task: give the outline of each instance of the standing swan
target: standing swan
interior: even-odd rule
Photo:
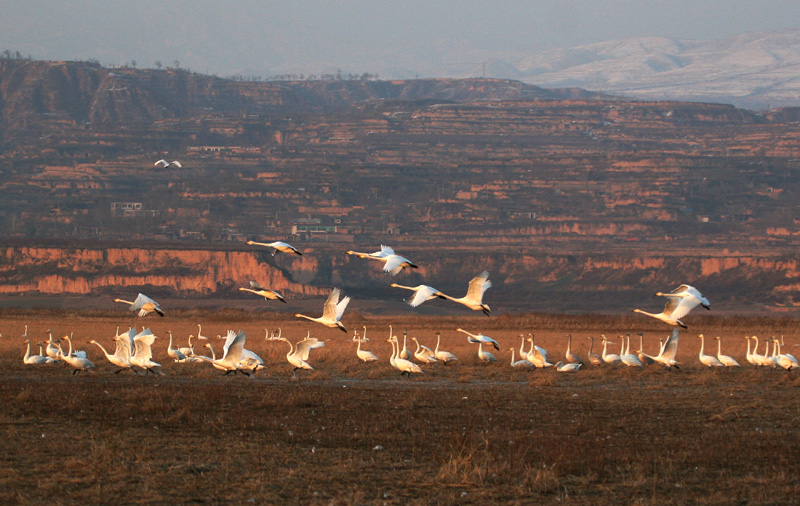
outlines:
[[[740,364],[733,358],[729,356],[721,354],[721,340],[719,336],[717,336],[714,338],[718,343],[718,350],[717,359],[726,367],[740,367]]]
[[[446,365],[449,362],[458,361],[458,357],[454,354],[450,352],[439,349],[440,345],[440,332],[436,332],[437,338],[437,343],[434,352],[435,357]]]
[[[709,367],[724,367],[723,363],[715,357],[704,353],[704,335],[699,333],[698,337],[701,341],[701,348],[699,352],[699,359],[701,363]]]
[[[571,352],[571,334],[568,334],[568,344],[567,349],[565,353],[565,358],[568,363],[574,363],[583,364],[583,362],[577,354]]]
[[[588,338],[590,341],[590,348],[587,356],[590,362],[594,365],[601,365],[604,363],[600,355],[596,353],[593,353],[594,336],[589,336]]]
[[[176,362],[182,362],[186,361],[186,356],[178,349],[173,347],[173,334],[171,330],[168,330],[169,338],[168,346],[167,351],[168,356]]]
[[[28,365],[43,364],[48,363],[48,358],[41,355],[30,355],[30,348],[31,348],[29,339],[24,341],[27,346],[26,352],[23,358],[23,363]]]
[[[391,343],[393,352],[389,363],[397,370],[401,371],[401,375],[405,375],[410,377],[411,373],[419,374],[423,372],[419,366],[411,361],[398,356],[399,350],[399,343],[396,336],[391,336],[387,341]]]
[[[339,288],[334,288],[331,292],[324,305],[322,317],[316,318],[301,314],[295,314],[295,317],[303,318],[317,322],[331,328],[339,328],[342,332],[347,332],[347,330],[340,320],[350,300],[349,296],[344,297],[340,302],[339,298],[341,293]]]
[[[287,243],[281,241],[277,241],[269,243],[264,243],[252,241],[247,241],[246,244],[249,245],[256,245],[268,247],[273,248],[272,256],[275,256],[277,252],[280,252],[301,255],[303,254],[296,248],[292,246]]]
[[[67,354],[62,354],[61,358],[69,364],[73,369],[73,375],[80,371],[85,371],[96,368],[95,366],[88,358],[73,356],[72,349],[72,341],[71,337],[65,335],[64,338],[69,342],[69,350]]]
[[[138,311],[138,316],[141,317],[145,316],[151,312],[156,312],[159,316],[163,317],[164,313],[160,306],[157,302],[141,293],[139,293],[137,297],[133,302],[117,298],[113,300],[116,302],[125,303],[130,305],[129,310],[132,311]]]
[[[601,357],[603,361],[607,364],[615,365],[621,363],[622,361],[620,356],[616,354],[611,353],[611,354],[607,353],[607,347],[608,341],[605,335],[601,335],[603,345],[603,349]]]
[[[364,341],[366,337],[366,326],[363,326],[363,336],[357,339],[357,357],[364,362],[370,362],[379,360],[377,356],[373,352],[366,350],[362,350],[361,347],[362,341]]]

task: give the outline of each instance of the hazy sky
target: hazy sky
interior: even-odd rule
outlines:
[[[95,59],[108,66],[136,61],[139,67],[152,67],[157,60],[168,66],[178,60],[183,68],[226,76],[240,73],[266,76],[281,72],[326,72],[339,67],[344,72],[379,72],[434,77],[431,73],[445,74],[449,69],[497,58],[512,63],[543,50],[631,37],[652,36],[709,40],[724,38],[744,32],[800,27],[800,1],[796,0],[594,0],[584,1],[562,0],[396,0],[392,1],[330,0],[229,0],[221,1],[185,0],[104,1],[82,0],[2,0],[0,15],[0,50],[8,49],[41,59]]]

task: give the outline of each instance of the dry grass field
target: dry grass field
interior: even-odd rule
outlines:
[[[344,317],[350,327],[368,326],[366,348],[378,354],[382,361],[365,365],[357,360],[351,335],[299,320],[265,321],[257,314],[179,314],[138,319],[106,313],[6,312],[0,315],[0,426],[0,504],[309,504],[342,505],[401,504],[792,504],[800,493],[800,438],[796,435],[800,403],[800,372],[759,369],[745,363],[743,335],[785,335],[789,353],[800,340],[795,320],[687,317],[692,329],[682,332],[678,355],[680,371],[587,366],[574,374],[557,373],[553,368],[524,371],[510,369],[508,347],[519,348],[518,334],[531,332],[556,360],[563,358],[567,333],[573,334],[573,346],[585,359],[589,335],[607,334],[617,344],[619,333],[644,331],[646,351],[653,353],[670,330],[644,318],[584,316],[416,317]],[[168,330],[173,330],[177,345],[184,346],[199,324],[219,353],[222,345],[215,335],[242,328],[248,335],[246,347],[259,354],[268,366],[254,377],[226,375],[207,364],[176,364],[166,357]],[[159,336],[153,358],[162,364],[160,375],[116,374],[90,338],[109,347],[117,325],[147,325]],[[401,338],[403,330],[434,348],[434,331],[442,331],[442,347],[460,357],[458,364],[423,366],[424,374],[403,378],[388,364],[390,348],[386,340],[390,323]],[[22,364],[24,324],[33,343],[43,340],[48,327],[58,336],[73,332],[75,342],[98,367],[94,372],[72,375],[67,365],[30,366]],[[295,381],[286,359],[287,343],[264,340],[264,328],[278,328],[293,342],[308,332],[327,342],[308,359],[316,371],[299,371]],[[742,369],[708,370],[697,362],[698,332],[723,338],[723,352],[740,360]],[[477,363],[476,350],[455,327],[488,333],[503,345],[494,364]]]

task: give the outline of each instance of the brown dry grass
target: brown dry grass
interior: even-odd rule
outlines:
[[[507,347],[520,344],[516,334],[534,332],[538,344],[562,356],[569,331],[576,349],[585,357],[586,335],[604,333],[616,341],[618,333],[637,330],[601,317],[551,317],[519,315],[497,318],[358,317],[358,324],[368,325],[369,348],[384,360],[374,364],[357,363],[351,335],[298,321],[210,318],[202,322],[204,335],[215,336],[230,328],[247,330],[248,347],[263,357],[268,367],[254,379],[224,375],[205,364],[174,364],[166,356],[166,330],[173,330],[179,346],[197,329],[195,316],[121,321],[101,315],[31,313],[0,317],[0,362],[4,370],[0,384],[0,424],[3,428],[0,471],[0,504],[157,504],[193,502],[211,504],[523,504],[558,501],[575,504],[784,504],[793,502],[800,489],[800,440],[793,435],[800,410],[800,377],[792,373],[744,367],[740,370],[708,370],[697,364],[698,332],[723,337],[723,351],[744,362],[744,334],[786,334],[787,344],[800,342],[785,321],[720,319],[682,333],[679,356],[682,371],[589,368],[567,376],[551,369],[526,372],[510,369]],[[94,338],[108,346],[116,324],[148,324],[158,336],[154,358],[163,364],[163,376],[114,375],[97,348],[83,343]],[[32,339],[41,339],[48,328],[60,335],[70,332],[98,366],[97,372],[72,376],[66,366],[24,366],[21,332],[26,322]],[[460,356],[459,364],[426,366],[424,375],[403,379],[386,363],[390,347],[385,341],[389,323],[433,348],[435,330],[443,331],[442,347]],[[307,332],[327,340],[327,347],[311,353],[312,372],[300,371],[295,382],[284,358],[288,345],[264,340],[264,327],[278,327],[294,342]],[[496,364],[479,364],[464,336],[453,331],[457,326],[491,335],[503,345]],[[645,347],[653,352],[667,329],[647,326]]]

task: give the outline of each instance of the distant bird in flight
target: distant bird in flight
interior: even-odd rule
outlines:
[[[275,250],[271,253],[274,257],[277,252],[289,253],[293,253],[299,255],[303,254],[296,248],[292,246],[287,243],[281,241],[277,241],[269,243],[264,243],[252,241],[247,241],[246,244],[249,245],[257,245],[269,247],[273,248]]]
[[[171,166],[173,167],[182,168],[182,166],[180,162],[176,160],[169,162],[164,159],[161,159],[154,163],[154,166],[163,168],[167,168]]]
[[[160,306],[157,302],[141,293],[140,292],[134,302],[116,298],[113,302],[118,302],[125,303],[130,305],[129,311],[138,311],[138,316],[141,317],[145,316],[151,312],[156,312],[159,316],[163,317],[164,313]]]
[[[697,306],[700,305],[710,310],[710,302],[695,288],[689,285],[682,284],[671,292],[667,293],[658,292],[654,295],[667,297],[668,299],[664,309],[662,313],[656,314],[646,312],[635,308],[633,312],[644,314],[663,321],[668,324],[685,328],[689,328],[680,320],[685,316],[693,309]]]
[[[354,255],[363,258],[378,260],[384,262],[383,271],[393,276],[397,274],[405,267],[418,268],[418,266],[404,257],[397,255],[391,247],[383,245],[381,245],[381,250],[373,253],[364,253],[353,251],[347,251],[347,255]]]
[[[275,291],[267,289],[262,286],[254,281],[250,281],[251,288],[239,288],[240,291],[245,291],[250,292],[263,297],[268,300],[279,300],[284,303],[286,303],[285,298],[279,293]]]

